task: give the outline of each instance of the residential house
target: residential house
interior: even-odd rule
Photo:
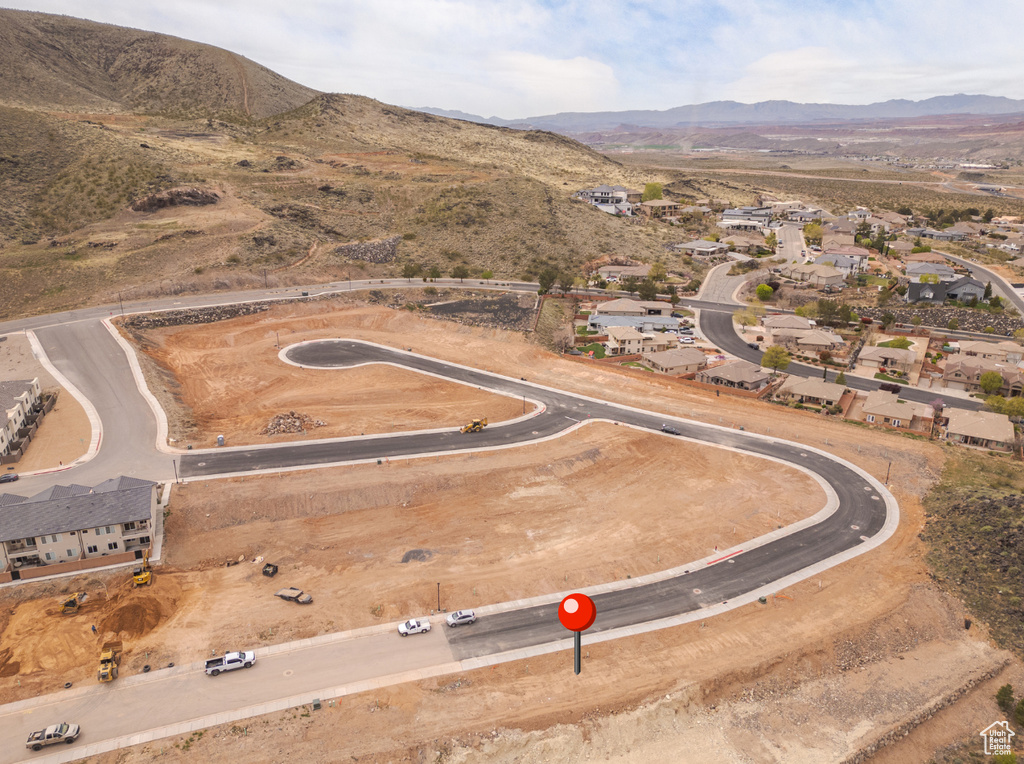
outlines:
[[[695,240],[690,242],[677,246],[678,249],[691,256],[712,256],[722,254],[728,251],[729,245],[723,242],[719,242],[700,240]]]
[[[822,209],[811,207],[810,208],[793,210],[787,211],[787,217],[789,220],[801,223],[809,223],[818,220],[822,220],[826,214]]]
[[[703,383],[724,387],[753,391],[760,390],[769,384],[771,378],[769,373],[762,370],[760,366],[743,360],[739,360],[697,372],[696,380]]]
[[[670,316],[673,309],[671,303],[663,301],[640,301],[627,298],[621,298],[608,301],[596,303],[594,312],[598,314],[609,315],[634,316]]]
[[[642,337],[640,351],[642,353],[650,353],[665,352],[678,347],[678,338],[676,334],[669,332],[643,332]]]
[[[824,231],[822,237],[822,249],[833,249],[842,246],[853,246],[855,243],[854,237],[852,233],[844,233]]]
[[[985,284],[968,276],[963,276],[946,286],[946,295],[947,299],[953,299],[962,302],[969,302],[973,299],[982,300],[986,289]]]
[[[966,237],[978,237],[986,234],[987,225],[970,221],[960,221],[955,224],[946,230],[952,232],[963,234]]]
[[[907,429],[930,433],[934,419],[934,410],[928,405],[899,400],[897,394],[882,390],[876,390],[868,393],[861,409],[861,416],[864,422],[888,427]]]
[[[860,259],[836,254],[822,254],[814,260],[814,264],[831,266],[842,273],[848,276],[861,272],[864,268],[864,261]]]
[[[884,221],[889,225],[888,231],[893,232],[898,232],[904,230],[907,224],[907,217],[894,212],[887,211],[878,213],[874,216]]]
[[[772,210],[770,207],[741,207],[737,208],[725,209],[722,214],[722,222],[742,222],[753,223],[759,227],[766,227],[771,222]]]
[[[943,263],[923,262],[912,262],[907,264],[906,269],[906,275],[911,282],[921,282],[923,276],[936,277],[942,282],[952,282],[958,279],[959,275],[950,266]],[[931,281],[933,278],[928,278],[924,281]]]
[[[852,238],[856,231],[857,223],[848,219],[836,219],[824,224],[823,229],[823,234],[842,234]]]
[[[646,278],[650,273],[651,265],[647,264],[642,264],[638,265],[609,265],[598,267],[598,273],[601,278],[611,281],[617,281],[625,278],[631,276],[641,279]]]
[[[710,207],[691,205],[687,206],[681,207],[680,212],[682,214],[690,214],[699,215],[703,217],[710,215],[713,211]]]
[[[929,283],[911,282],[907,287],[907,292],[905,298],[908,303],[919,303],[942,304],[947,299],[947,284],[941,282],[936,284]]]
[[[676,349],[657,352],[645,352],[643,356],[644,362],[654,370],[667,375],[677,375],[699,371],[707,366],[707,357],[700,349],[690,347]]]
[[[734,251],[751,255],[759,253],[765,246],[765,239],[762,235],[754,236],[739,234],[730,234],[724,241]]]
[[[680,212],[680,204],[671,200],[661,199],[641,202],[637,207],[642,214],[653,219],[660,219],[677,216]]]
[[[982,359],[999,361],[1014,365],[1020,364],[1024,350],[1021,345],[1008,340],[997,342],[960,340],[959,345],[960,353],[969,357],[977,357]],[[954,359],[957,356],[949,356]]]
[[[914,350],[888,347],[868,346],[862,348],[857,358],[859,364],[869,369],[882,368],[897,370],[906,373],[910,372],[916,361],[917,355]]]
[[[887,247],[890,252],[902,258],[906,261],[911,255],[913,249],[915,245],[911,242],[900,239],[895,241],[887,242]],[[945,260],[940,256],[936,255],[939,261]],[[932,254],[930,253],[918,253],[921,254]]]
[[[679,319],[670,316],[648,315],[641,316],[631,315],[609,315],[597,313],[592,313],[588,318],[588,329],[606,335],[609,328],[617,326],[629,326],[642,332],[663,331],[669,330],[673,331],[679,328]]]
[[[645,335],[631,327],[614,326],[608,328],[608,340],[603,343],[608,355],[625,355],[638,354],[642,352]]]
[[[18,461],[34,432],[41,403],[41,390],[38,378],[27,380],[17,380],[6,382],[0,382],[0,413],[3,417],[0,433],[0,463],[8,463]]]
[[[595,205],[614,205],[619,204],[630,205],[641,202],[642,195],[641,191],[628,189],[622,186],[601,185],[592,189],[584,189],[575,193],[574,197]]]
[[[948,440],[996,450],[1011,450],[1015,440],[1014,427],[1006,415],[982,411],[970,411],[948,407],[943,413],[949,418],[945,430],[945,436]]]
[[[824,265],[791,263],[781,266],[779,270],[782,275],[797,281],[804,281],[818,287],[829,286],[834,287],[842,285],[845,277],[841,272],[834,268]]]
[[[766,316],[762,322],[763,327],[770,332],[776,329],[799,329],[810,330],[812,326],[811,322],[806,318],[801,316],[788,314]]]
[[[805,354],[814,354],[824,351],[832,351],[844,345],[842,339],[836,335],[829,332],[817,329],[776,329],[771,332],[771,343],[780,345],[792,352],[799,352]]]
[[[0,563],[5,571],[15,571],[18,577],[27,569],[120,555],[149,548],[156,521],[156,483],[128,477],[113,478],[93,488],[80,485],[57,485],[31,497],[8,494],[0,496]]]
[[[928,228],[921,229],[918,234],[921,238],[925,238],[940,241],[963,241],[967,235],[951,229],[939,230]]]
[[[980,381],[982,375],[989,371],[997,372],[1002,378],[1002,386],[997,393],[1004,397],[1018,397],[1024,392],[1024,371],[1015,365],[994,360],[977,357],[971,357],[960,353],[947,357],[943,373],[943,385],[952,389],[970,392],[982,392]]]
[[[820,379],[789,376],[776,393],[776,397],[787,399],[793,399],[802,404],[812,404],[822,406],[832,406],[838,404],[846,389],[844,385],[828,382]]]

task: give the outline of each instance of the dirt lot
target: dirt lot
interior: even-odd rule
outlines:
[[[229,337],[271,327],[295,340],[338,335],[363,338],[639,406],[805,442],[852,460],[883,480],[890,465],[903,519],[895,537],[881,548],[791,588],[769,606],[751,605],[705,622],[587,647],[583,675],[568,678],[564,653],[346,698],[342,726],[329,708],[306,717],[296,710],[209,731],[200,739],[165,741],[98,759],[107,762],[210,760],[399,761],[706,761],[709,745],[720,759],[763,761],[838,761],[923,705],[958,689],[1003,661],[979,628],[963,631],[962,609],[931,586],[922,559],[920,496],[934,483],[943,461],[943,447],[754,401],[710,394],[638,373],[557,359],[515,334],[439,323],[370,305],[289,305],[215,327]],[[87,631],[93,621],[113,632],[136,599],[159,597],[159,624],[132,627],[127,671],[143,663],[182,662],[227,639],[266,644],[426,611],[437,594],[421,581],[442,581],[442,605],[463,607],[644,573],[678,564],[772,526],[817,511],[821,490],[779,468],[757,469],[755,460],[597,423],[551,443],[492,453],[188,485],[173,497],[167,524],[167,558],[151,591],[114,593],[74,618],[55,619],[54,638],[78,670],[76,681],[88,680],[97,642]],[[52,583],[3,593],[2,644],[11,648],[7,665],[42,666],[52,649],[37,652],[17,640],[57,598]],[[895,748],[900,761],[926,760],[934,749],[978,731],[968,728],[989,709],[979,688],[962,718],[949,708],[942,726],[929,722]],[[21,672],[19,688],[12,675],[0,681],[6,699],[53,688],[53,674]],[[318,600],[300,619],[289,604],[268,600],[278,583],[308,588]],[[263,579],[251,562],[224,568],[225,557],[277,560],[287,578]],[[50,601],[15,603],[49,585]],[[167,333],[214,333],[206,325]],[[401,563],[408,552],[426,560]]]

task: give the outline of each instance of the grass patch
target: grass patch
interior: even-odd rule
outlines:
[[[604,346],[599,343],[592,343],[591,344],[578,348],[585,354],[589,354],[592,350],[594,359],[602,359],[606,357],[606,352]]]
[[[927,520],[923,538],[929,548],[926,560],[941,583],[958,596],[976,617],[986,622],[999,645],[1024,658],[1024,575],[1024,496],[1024,469],[1008,456],[957,450],[947,461],[940,480],[925,499]]]
[[[902,349],[909,349],[913,343],[908,339],[904,337],[899,337],[888,341],[879,343],[877,346],[882,347]]]
[[[620,365],[634,368],[638,368],[650,372],[654,370],[639,362],[634,361],[625,362]]]
[[[590,336],[595,335],[599,333],[598,331],[590,330],[585,326],[581,326],[576,328],[576,334],[580,336]]]
[[[890,376],[879,372],[874,375],[874,378],[885,381],[906,384],[907,380]]]

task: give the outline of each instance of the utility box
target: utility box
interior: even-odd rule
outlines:
[[[220,446],[224,446],[225,440],[223,435],[218,435],[217,438],[217,445]]]
[[[262,571],[263,575],[269,577],[274,577],[278,571],[278,566],[274,564],[268,563],[264,565]]]

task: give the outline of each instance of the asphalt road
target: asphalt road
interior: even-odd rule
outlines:
[[[1001,296],[1012,304],[1024,315],[1024,300],[1002,276],[970,260],[958,257],[936,250],[934,252],[954,262],[966,267],[974,278],[983,283],[991,282],[993,286],[993,291]]]

